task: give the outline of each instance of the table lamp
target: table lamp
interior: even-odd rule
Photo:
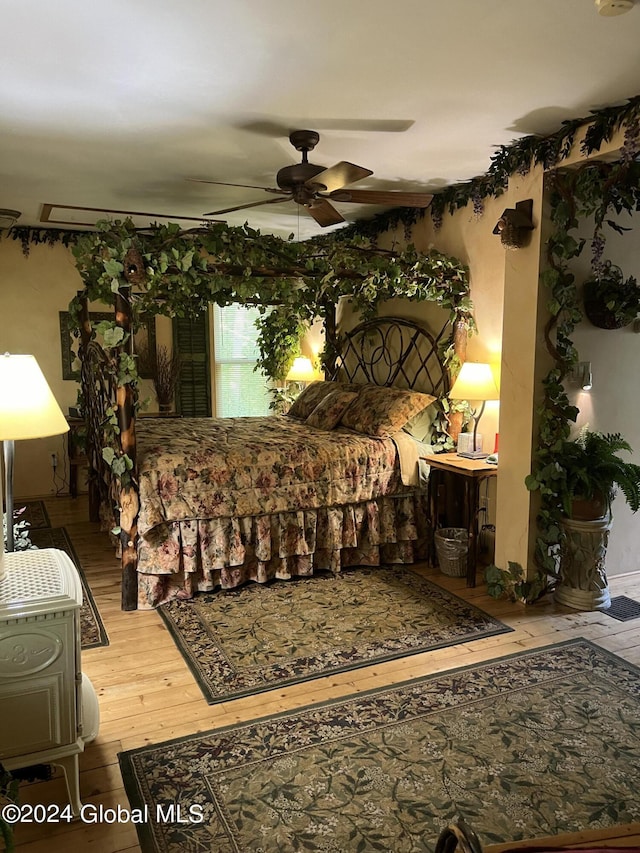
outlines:
[[[499,400],[499,392],[490,365],[485,363],[465,362],[462,366],[460,371],[449,394],[449,398],[470,401],[481,401],[480,410],[472,410],[471,414],[474,419],[473,442],[472,449],[467,451],[459,451],[457,455],[468,458],[485,458],[488,454],[477,448],[477,434],[478,424],[483,413],[487,400]]]
[[[312,381],[316,378],[315,372],[311,360],[307,357],[301,356],[295,358],[293,363],[286,377],[286,381],[299,382],[297,383],[306,384]]]
[[[0,440],[4,444],[6,525],[7,529],[7,551],[14,551],[13,518],[13,486],[14,440],[42,438],[67,432],[69,428],[67,421],[56,401],[34,356],[4,353],[0,358]]]

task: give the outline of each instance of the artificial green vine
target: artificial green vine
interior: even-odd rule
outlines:
[[[183,231],[173,224],[137,230],[129,220],[99,223],[97,231],[82,235],[72,249],[90,301],[109,302],[128,287],[127,268],[134,256],[144,275],[129,295],[136,315],[192,316],[204,311],[209,303],[224,305],[233,303],[258,305],[262,313],[258,321],[259,368],[271,379],[282,379],[297,352],[302,332],[317,318],[322,316],[327,304],[336,304],[340,298],[348,298],[365,318],[373,315],[379,302],[397,297],[420,301],[434,301],[473,329],[472,309],[466,268],[456,260],[435,251],[419,254],[412,245],[402,251],[382,249],[361,236],[350,243],[324,240],[321,244],[286,241],[271,235],[264,235],[246,226],[238,228],[215,223],[205,228]],[[70,306],[71,316],[77,319],[79,304],[77,297]]]
[[[141,315],[193,316],[206,309],[209,303],[257,305],[260,311],[258,322],[259,369],[270,379],[282,379],[298,351],[303,332],[341,298],[348,299],[365,319],[374,315],[379,302],[394,298],[434,302],[450,311],[451,318],[471,332],[474,328],[467,271],[461,263],[434,250],[420,254],[412,245],[402,250],[377,248],[368,238],[356,237],[350,242],[328,239],[295,243],[245,227],[238,228],[219,223],[185,231],[172,224],[137,230],[130,220],[98,223],[98,230],[79,237],[72,250],[85,285],[86,300],[110,303],[116,296],[130,303],[135,323]],[[126,346],[129,336],[114,320],[99,325],[115,383],[119,386],[138,384],[137,362]],[[116,410],[105,424],[103,458],[123,486],[131,478],[132,464],[119,446]],[[445,342],[444,362],[455,371],[455,355],[451,341]],[[70,305],[70,314],[77,324],[82,303],[77,296]]]

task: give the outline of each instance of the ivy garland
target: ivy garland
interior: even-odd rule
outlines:
[[[461,263],[438,252],[418,253],[412,245],[401,251],[382,249],[363,237],[354,237],[350,242],[325,240],[321,245],[289,241],[245,227],[234,227],[219,223],[185,231],[173,223],[140,230],[127,220],[98,223],[98,231],[82,234],[72,249],[90,301],[112,302],[114,295],[127,287],[126,268],[134,252],[144,273],[142,284],[130,293],[135,315],[197,316],[211,303],[223,306],[234,303],[256,305],[261,313],[258,322],[259,368],[269,379],[282,379],[298,351],[302,331],[342,297],[348,298],[365,319],[375,314],[378,302],[397,297],[418,301],[433,301],[450,311],[452,320],[460,320],[472,331],[474,327],[467,272]],[[71,315],[77,317],[80,305],[77,296],[70,305]]]
[[[269,378],[282,379],[299,349],[301,334],[315,318],[320,317],[342,297],[348,298],[364,319],[375,315],[378,302],[394,298],[434,302],[449,310],[452,322],[474,331],[467,270],[460,262],[438,252],[418,253],[412,245],[401,251],[381,249],[362,236],[348,242],[323,240],[321,246],[311,242],[297,243],[261,233],[248,227],[231,227],[219,222],[185,232],[173,223],[137,230],[130,220],[98,223],[98,230],[80,236],[72,248],[88,301],[112,302],[116,295],[130,303],[134,320],[142,315],[193,316],[206,309],[209,303],[256,305],[261,313],[258,319],[259,368]],[[138,384],[136,358],[129,353],[130,335],[113,320],[102,322],[98,329],[108,353],[108,363],[118,386]],[[134,464],[120,446],[117,410],[113,408],[103,428],[103,458],[123,488],[129,484]],[[456,363],[452,334],[443,354],[446,365],[455,373]],[[69,306],[77,326],[82,301],[77,295]]]

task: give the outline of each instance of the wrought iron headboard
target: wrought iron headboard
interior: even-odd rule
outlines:
[[[337,354],[334,373],[331,378],[342,381],[400,387],[430,393],[438,397],[444,396],[449,391],[449,376],[442,357],[442,350],[449,344],[450,324],[445,324],[437,336],[412,321],[393,317],[383,317],[365,321],[350,331],[338,334],[336,342]]]

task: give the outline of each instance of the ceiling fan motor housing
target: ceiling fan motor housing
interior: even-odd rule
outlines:
[[[294,193],[299,189],[303,189],[313,195],[312,191],[308,188],[304,187],[304,184],[319,173],[325,171],[325,167],[306,162],[282,167],[278,172],[276,177],[277,183],[280,188]]]

